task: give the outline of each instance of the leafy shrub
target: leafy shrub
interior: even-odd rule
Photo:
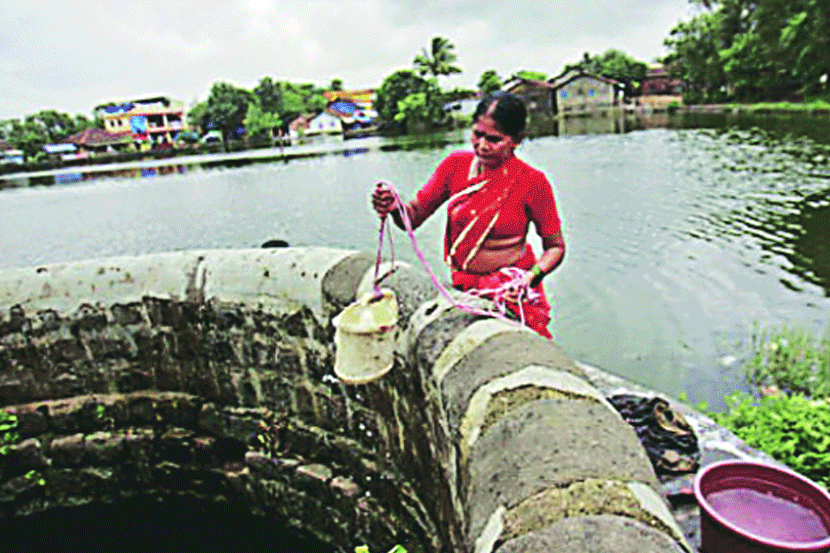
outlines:
[[[778,330],[758,332],[757,326],[752,339],[754,354],[747,364],[745,370],[747,383],[759,389],[774,387],[788,394],[799,394],[814,398],[830,397],[830,334],[826,334],[820,341],[803,329],[794,325],[784,327]]]
[[[19,441],[20,437],[17,431],[18,424],[18,420],[15,414],[4,411],[0,411],[0,455],[6,455],[9,450],[9,446]]]
[[[799,473],[830,489],[830,403],[826,400],[811,400],[799,395],[789,396],[782,394],[757,399],[746,392],[737,392],[726,397],[727,408],[724,412],[711,414],[716,422],[729,429],[751,446],[765,452]]]

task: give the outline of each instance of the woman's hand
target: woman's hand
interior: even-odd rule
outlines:
[[[372,204],[379,217],[384,218],[391,212],[397,209],[397,203],[395,198],[388,183],[384,181],[378,181],[372,193]]]
[[[518,279],[506,289],[503,296],[506,301],[510,303],[520,303],[522,299],[526,298],[534,276],[534,274],[529,271],[525,271],[520,280]]]

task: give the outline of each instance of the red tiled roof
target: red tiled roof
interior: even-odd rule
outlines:
[[[315,116],[313,115],[300,115],[289,123],[289,128],[296,130],[300,128],[308,129],[310,120]]]
[[[131,133],[110,133],[98,128],[91,128],[72,135],[60,141],[60,143],[70,143],[78,145],[84,145],[93,146],[127,142],[131,141],[132,137]]]

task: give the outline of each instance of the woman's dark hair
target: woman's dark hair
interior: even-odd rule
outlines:
[[[489,116],[495,121],[504,133],[515,139],[521,139],[526,127],[527,111],[523,101],[518,97],[508,92],[498,91],[484,97],[479,103],[474,113],[473,122],[477,121],[484,116]]]

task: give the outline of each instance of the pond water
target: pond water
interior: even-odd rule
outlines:
[[[564,264],[545,281],[557,311],[551,330],[565,351],[573,358],[675,396],[684,392],[692,402],[705,400],[717,409],[724,394],[742,386],[742,362],[747,358],[755,329],[795,322],[819,334],[825,329],[830,301],[830,137],[828,116],[742,117],[700,114],[618,121],[611,119],[580,120],[539,133],[520,147],[519,155],[547,173],[554,186],[568,249]],[[73,260],[197,248],[253,248],[274,237],[296,245],[313,245],[376,251],[378,224],[367,197],[376,179],[392,180],[404,196],[410,198],[448,151],[467,147],[465,132],[442,137],[439,146],[397,149],[358,148],[354,153],[230,167],[183,167],[171,172],[144,171],[150,178],[114,176],[64,184],[0,189],[0,267],[28,266]],[[440,250],[444,219],[443,210],[417,231],[419,242],[434,270],[446,278]],[[395,232],[397,258],[418,263],[404,233]]]

